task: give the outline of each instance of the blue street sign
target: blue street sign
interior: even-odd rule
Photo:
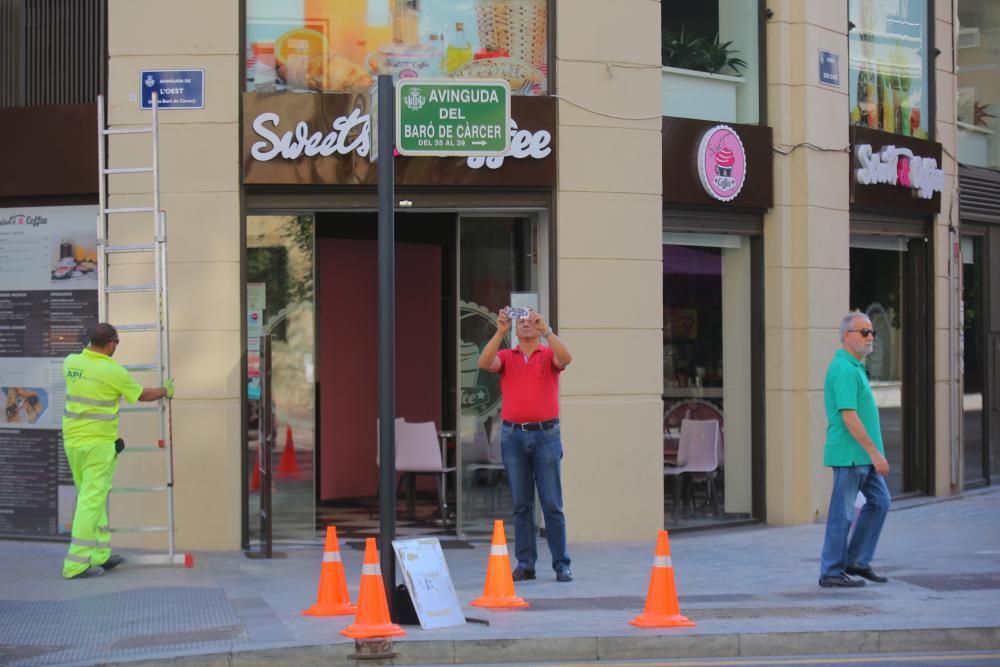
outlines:
[[[158,96],[158,104],[160,109],[204,109],[204,69],[196,70],[144,70],[140,72],[140,87],[141,91],[140,108],[145,110],[152,108],[152,95],[155,91]]]
[[[840,87],[839,54],[834,52],[823,50],[819,50],[819,83],[836,87]]]

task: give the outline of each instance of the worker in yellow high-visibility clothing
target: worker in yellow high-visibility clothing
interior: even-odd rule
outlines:
[[[106,504],[116,466],[119,404],[122,397],[130,403],[173,398],[173,379],[168,379],[163,387],[145,388],[133,379],[126,369],[111,359],[119,343],[117,330],[108,323],[98,323],[89,334],[89,346],[79,353],[71,354],[64,360],[63,369],[66,386],[66,402],[62,425],[64,448],[78,494],[70,545],[63,567],[63,578],[72,579],[100,576],[123,562],[122,556],[111,554],[110,535]]]

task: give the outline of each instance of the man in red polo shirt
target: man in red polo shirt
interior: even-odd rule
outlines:
[[[545,521],[546,535],[557,582],[572,582],[562,501],[560,462],[563,455],[559,421],[559,374],[572,361],[568,349],[536,311],[505,308],[498,313],[497,331],[481,352],[478,368],[499,374],[502,399],[502,423],[501,442],[502,456],[512,493],[517,565],[512,574],[514,581],[535,579],[535,563],[537,559],[534,495],[536,484]],[[517,348],[498,350],[512,326],[508,312],[516,316]],[[548,346],[541,345],[541,338],[546,338]]]

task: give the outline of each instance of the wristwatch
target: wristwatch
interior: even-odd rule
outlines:
[[[552,327],[550,326],[549,325],[545,332],[542,333],[541,336],[546,338],[550,336],[554,333]]]

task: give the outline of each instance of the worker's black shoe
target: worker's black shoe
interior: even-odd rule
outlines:
[[[100,566],[105,571],[109,571],[113,569],[119,565],[124,562],[124,558],[120,555],[114,554],[109,557],[107,561]]]
[[[534,569],[529,569],[519,566],[513,570],[512,575],[513,581],[517,581],[532,580],[536,579],[536,574]]]
[[[103,576],[105,574],[105,570],[101,567],[97,566],[92,566],[85,570],[84,570],[77,574],[67,578],[67,579],[74,580],[91,578]]]

